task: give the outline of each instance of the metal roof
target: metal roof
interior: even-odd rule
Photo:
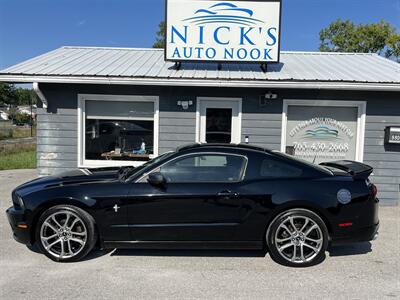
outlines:
[[[268,65],[266,73],[256,64],[245,63],[239,64],[222,64],[220,71],[217,63],[183,63],[178,71],[172,62],[164,62],[164,50],[156,49],[86,47],[67,46],[52,51],[23,62],[0,71],[0,80],[12,82],[61,82],[84,83],[147,84],[170,84],[174,85],[187,84],[230,86],[266,86],[273,83],[286,83],[290,88],[290,83],[311,83],[338,83],[338,87],[356,83],[363,84],[375,84],[374,86],[390,85],[397,91],[400,87],[400,64],[373,54],[368,54],[313,52],[281,52],[281,63]]]

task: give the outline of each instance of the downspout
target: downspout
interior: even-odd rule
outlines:
[[[48,107],[48,103],[46,98],[42,92],[39,87],[39,83],[37,82],[33,82],[33,89],[43,104],[43,108],[47,109],[46,108]]]

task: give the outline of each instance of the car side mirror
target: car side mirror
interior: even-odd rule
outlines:
[[[159,172],[153,172],[155,173],[150,173],[147,180],[151,185],[156,186],[162,186],[164,185],[166,181],[163,175]]]

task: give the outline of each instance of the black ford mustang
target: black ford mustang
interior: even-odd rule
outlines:
[[[377,188],[367,180],[373,168],[357,162],[343,161],[326,163],[320,166],[300,161],[281,153],[246,145],[194,144],[165,154],[137,168],[79,170],[51,177],[40,178],[19,186],[12,193],[13,206],[7,210],[8,218],[17,241],[27,244],[36,243],[43,253],[51,259],[62,262],[77,261],[89,253],[95,245],[105,248],[143,248],[260,249],[267,247],[272,258],[279,263],[291,266],[309,266],[322,261],[329,243],[368,241],[376,237],[379,224]]]

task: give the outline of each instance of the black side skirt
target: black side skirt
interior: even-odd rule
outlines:
[[[180,250],[189,249],[204,249],[227,250],[259,250],[264,248],[264,243],[261,241],[229,241],[225,242],[217,241],[104,241],[103,244],[104,248],[109,249],[119,248],[124,249],[182,249]]]

